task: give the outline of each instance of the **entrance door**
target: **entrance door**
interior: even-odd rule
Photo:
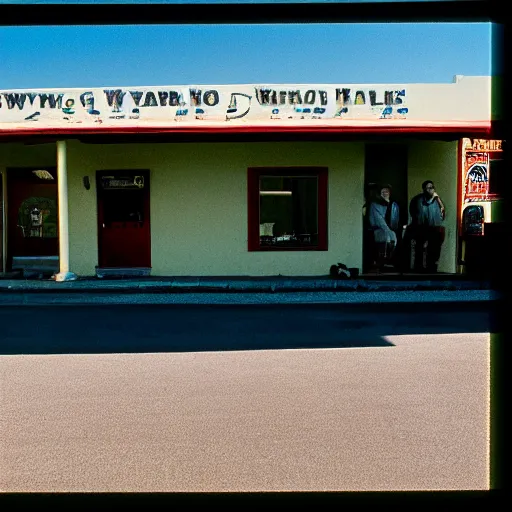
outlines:
[[[149,171],[134,170],[132,171],[97,171],[99,254],[99,268],[151,268],[150,239],[149,182]]]
[[[59,257],[58,236],[57,172],[55,167],[40,167],[38,168],[11,168],[7,169],[8,219],[8,266],[12,268],[13,257],[33,257],[48,256]]]
[[[400,209],[401,225],[407,224],[408,218],[408,180],[407,176],[408,166],[408,149],[406,144],[393,144],[375,143],[365,145],[365,195],[368,202],[375,193],[374,186],[391,185],[392,189],[391,197],[399,204]],[[363,239],[363,272],[367,271],[372,267],[374,250],[373,241],[373,232],[365,225],[365,233]],[[402,247],[398,239],[397,256]]]

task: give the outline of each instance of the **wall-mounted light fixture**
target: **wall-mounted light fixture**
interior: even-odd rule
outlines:
[[[39,178],[45,180],[54,180],[54,177],[46,170],[36,170],[32,171],[32,173]]]
[[[83,179],[83,183],[86,190],[89,190],[90,188],[90,181],[89,176],[84,176]]]

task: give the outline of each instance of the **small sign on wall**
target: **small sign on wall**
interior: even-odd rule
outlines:
[[[102,188],[105,189],[140,189],[144,188],[144,176],[132,176],[128,177],[116,176],[105,176],[101,178]]]

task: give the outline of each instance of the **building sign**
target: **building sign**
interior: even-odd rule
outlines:
[[[466,143],[465,149],[475,151],[502,151],[502,140],[473,139],[465,139]]]
[[[140,189],[144,188],[144,177],[142,176],[127,177],[111,176],[103,176],[101,179],[101,184],[103,189]]]
[[[501,154],[496,159],[496,154],[503,151],[503,140],[463,138],[461,143],[462,159],[460,182],[462,186],[461,197],[459,230],[460,234],[483,234],[483,222],[490,223],[493,218],[493,211],[491,204],[500,198],[499,194],[491,193],[490,181],[492,177],[493,166],[500,160]]]
[[[489,193],[489,159],[487,153],[477,153],[467,156],[465,168],[464,193],[465,202],[480,201],[487,200]]]
[[[458,126],[487,126],[490,122],[490,77],[463,77],[455,82],[446,84],[398,84],[358,85],[342,83],[335,84],[219,85],[195,85],[148,87],[121,87],[86,89],[24,90],[0,91],[0,131],[46,127],[94,127],[102,124],[109,127],[157,127],[246,126],[341,126],[345,124],[404,126],[421,123],[454,123]]]
[[[462,150],[462,177],[463,191],[462,196],[464,204],[477,201],[484,201],[488,199],[489,191],[489,157],[488,152],[479,148],[489,147],[491,140],[475,139],[467,139],[463,139]]]
[[[335,119],[340,122],[346,119],[406,119],[409,113],[407,88],[403,86],[304,86],[286,85],[276,86],[246,85],[208,87],[190,86],[151,88],[112,88],[84,90],[26,91],[0,91],[0,123],[33,124],[91,123],[130,124],[147,121],[177,122],[192,121],[196,122],[213,121],[229,122],[234,120],[253,121],[281,120],[292,121]]]
[[[496,198],[490,193],[489,184],[491,176],[490,159],[490,153],[503,151],[503,140],[496,140],[474,139],[465,138],[462,142],[462,158],[461,181],[463,185],[462,196],[463,208],[466,203],[479,202],[485,202]]]

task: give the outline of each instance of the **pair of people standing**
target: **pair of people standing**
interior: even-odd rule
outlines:
[[[422,192],[412,199],[409,206],[411,222],[406,231],[406,247],[409,247],[410,241],[415,240],[415,248],[414,271],[436,273],[441,247],[444,241],[444,231],[443,222],[445,218],[445,206],[439,197],[431,180],[426,180],[422,185]],[[375,262],[379,270],[383,270],[386,265],[392,265],[397,270],[404,270],[403,257],[400,253],[402,238],[402,227],[400,207],[391,197],[392,189],[390,185],[384,185],[378,188],[378,193],[370,202],[368,214],[368,221],[373,233],[376,251]],[[426,254],[426,266],[423,260],[424,250]]]

